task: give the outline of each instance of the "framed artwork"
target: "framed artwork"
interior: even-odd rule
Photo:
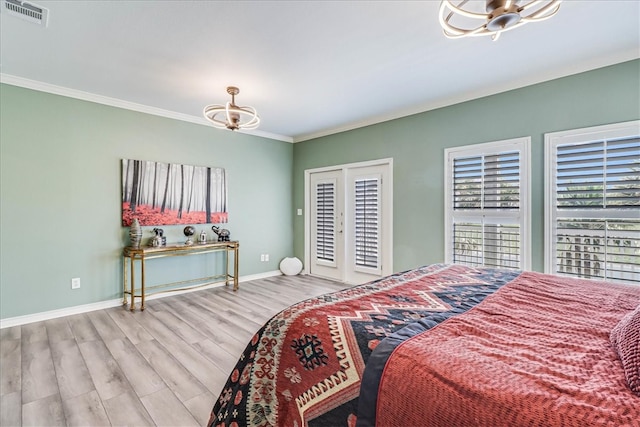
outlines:
[[[227,203],[227,186],[225,169],[217,167],[197,166],[127,159],[122,159],[122,226],[130,226],[133,219],[137,218],[140,224],[145,226],[185,224],[224,223],[228,222]]]

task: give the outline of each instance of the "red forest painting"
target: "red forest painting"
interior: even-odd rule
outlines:
[[[228,222],[227,203],[227,186],[225,169],[216,167],[196,166],[148,161],[122,159],[122,226],[130,226],[135,217],[142,226],[159,225],[217,223],[224,223]]]

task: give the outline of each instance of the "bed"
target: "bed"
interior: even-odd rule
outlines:
[[[435,264],[396,274],[370,283],[300,302],[275,315],[255,334],[238,361],[214,405],[209,426],[405,426],[640,426],[640,287],[567,278],[539,273]]]

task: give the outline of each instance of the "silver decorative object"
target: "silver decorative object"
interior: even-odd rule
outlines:
[[[153,231],[155,234],[151,241],[151,246],[156,247],[165,246],[166,244],[166,239],[163,235],[163,229],[158,228],[154,228]]]
[[[186,226],[183,231],[183,235],[187,236],[187,240],[185,241],[185,245],[193,245],[193,241],[192,236],[194,235],[196,231],[195,227],[191,226]]]
[[[212,226],[212,230],[217,234],[218,238],[217,240],[220,242],[230,241],[230,231],[226,229],[221,229],[217,226],[213,225],[215,226]]]

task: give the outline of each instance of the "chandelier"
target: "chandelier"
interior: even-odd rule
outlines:
[[[442,0],[439,12],[439,20],[446,36],[450,38],[458,38],[468,36],[478,36],[491,35],[493,40],[497,40],[502,32],[514,29],[530,22],[540,21],[551,17],[558,12],[562,0],[531,0],[523,2],[516,0],[485,0],[485,14],[477,7],[464,7],[470,0],[462,0],[455,6],[451,0]],[[476,19],[483,21],[478,27]]]
[[[231,130],[246,129],[254,129],[258,127],[260,119],[256,111],[253,107],[235,105],[235,97],[239,92],[238,87],[229,86],[226,90],[231,96],[231,101],[223,105],[209,105],[205,107],[203,112],[206,119],[210,121],[214,127],[221,129],[227,128]]]

